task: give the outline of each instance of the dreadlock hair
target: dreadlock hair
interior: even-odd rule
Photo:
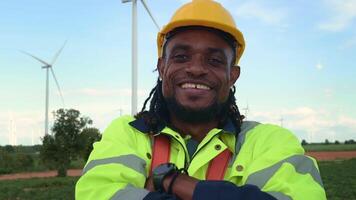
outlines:
[[[157,134],[160,124],[169,124],[170,121],[169,116],[169,112],[162,93],[162,82],[159,78],[156,85],[150,92],[149,97],[145,101],[143,105],[142,110],[137,114],[135,116],[136,119],[143,119],[146,125],[148,126],[150,134]],[[236,104],[236,100],[235,95],[236,89],[234,85],[230,90],[228,100],[227,98],[228,112],[223,113],[218,125],[218,128],[222,128],[229,118],[234,125],[236,130],[236,134],[240,133],[242,121],[246,117],[240,114],[238,107]],[[148,111],[146,111],[146,105],[150,99],[150,105]]]

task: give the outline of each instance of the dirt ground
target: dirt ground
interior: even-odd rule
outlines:
[[[316,160],[320,161],[337,160],[356,158],[356,151],[339,151],[337,152],[307,152],[307,155],[314,157]],[[56,171],[48,171],[44,172],[39,172],[21,173],[2,175],[0,175],[0,180],[7,180],[22,179],[39,178],[50,177],[54,177],[58,174],[57,173]],[[69,177],[70,176],[80,176],[83,170],[79,169],[69,169],[67,173]]]
[[[57,171],[46,171],[44,172],[34,172],[20,173],[12,174],[0,175],[0,180],[7,180],[22,179],[39,178],[50,177],[54,177],[57,175]],[[70,176],[80,176],[82,172],[82,170],[80,169],[70,169],[67,171],[67,175]]]
[[[316,160],[320,161],[337,160],[343,160],[347,159],[356,158],[356,151],[338,151],[332,152],[328,151],[330,152],[307,152],[306,154],[310,156],[315,158]]]

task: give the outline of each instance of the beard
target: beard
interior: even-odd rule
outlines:
[[[220,119],[227,114],[228,110],[228,104],[227,100],[224,102],[219,104],[216,99],[213,104],[207,107],[198,109],[194,109],[192,108],[186,107],[181,104],[173,97],[166,97],[168,98],[164,98],[168,109],[171,114],[174,113],[174,114],[177,118],[178,119],[185,122],[193,124],[197,124],[210,122],[217,119]]]

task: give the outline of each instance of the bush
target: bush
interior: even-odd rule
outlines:
[[[0,174],[6,174],[23,171],[27,171],[33,168],[34,166],[34,160],[30,155],[21,153],[9,153],[5,151],[0,149]]]
[[[17,169],[21,169],[25,171],[26,171],[34,167],[34,160],[31,156],[27,154],[19,153],[14,155],[14,164]]]
[[[0,174],[5,174],[13,172],[13,167],[14,160],[12,156],[7,152],[0,149]]]

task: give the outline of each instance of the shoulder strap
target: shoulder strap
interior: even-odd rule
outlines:
[[[232,155],[231,151],[227,148],[219,154],[211,161],[210,162],[208,169],[206,173],[206,180],[224,180],[224,176],[228,166],[230,160],[232,156]]]
[[[154,137],[153,138],[153,142],[152,159],[150,171],[150,175],[152,174],[152,170],[159,165],[164,163],[168,163],[170,159],[170,142],[168,137],[162,134],[159,135]],[[219,154],[212,160],[210,162],[206,175],[206,180],[223,180],[229,162],[232,156],[232,155],[231,151],[227,148]]]
[[[159,165],[164,163],[168,163],[170,159],[170,142],[168,137],[163,135],[164,134],[160,134],[157,136],[153,137],[153,141],[152,158],[151,166],[150,171],[150,175],[152,174],[152,170]]]

